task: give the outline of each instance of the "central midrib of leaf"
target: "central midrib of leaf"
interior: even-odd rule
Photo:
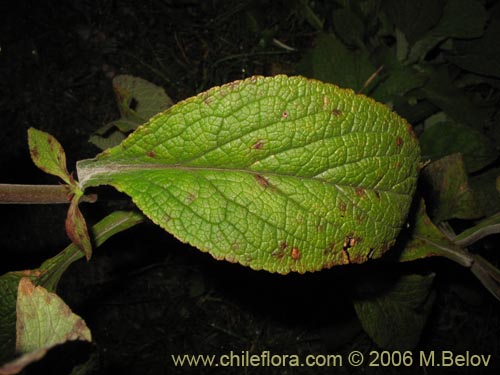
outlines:
[[[114,173],[118,173],[151,170],[168,170],[191,171],[207,171],[222,172],[247,173],[256,176],[276,176],[290,178],[294,178],[307,181],[316,181],[330,185],[338,189],[342,192],[341,187],[358,188],[402,196],[409,196],[408,194],[397,192],[392,190],[376,188],[359,185],[340,184],[329,180],[312,176],[304,176],[268,171],[263,172],[240,168],[204,167],[199,167],[176,164],[161,164],[157,163],[143,164],[119,164],[112,162],[102,162],[89,159],[79,162],[79,172],[80,182],[83,188],[105,183],[106,177]],[[352,163],[362,160],[360,159]]]
[[[349,195],[343,188],[371,190],[380,194],[381,193],[403,197],[409,197],[407,194],[385,189],[379,189],[358,185],[353,185],[341,184],[321,178],[268,171],[263,172],[240,168],[204,167],[196,167],[192,166],[154,163],[144,164],[119,164],[114,162],[93,160],[84,160],[79,163],[79,175],[81,182],[83,188],[105,184],[112,184],[112,175],[117,173],[122,174],[130,172],[154,170],[159,171],[176,171],[185,172],[210,171],[218,173],[243,173],[251,175],[257,178],[264,176],[266,178],[277,177],[281,177],[300,180],[306,183],[316,183],[325,184],[333,187],[354,206],[375,224],[382,224],[394,230],[399,227],[389,225],[385,222],[379,223],[374,219],[370,213],[360,207],[356,202],[351,199]],[[300,202],[295,201],[295,203],[306,211],[311,211],[303,207]],[[272,186],[288,198],[287,194],[280,191],[278,186]]]

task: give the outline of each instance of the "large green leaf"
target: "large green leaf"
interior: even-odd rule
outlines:
[[[179,103],[142,126],[118,146],[102,153],[94,159],[79,162],[77,167],[82,187],[109,184],[130,195],[139,208],[153,221],[182,240],[210,253],[216,258],[240,263],[251,267],[280,273],[313,271],[339,264],[358,263],[381,256],[392,244],[405,220],[415,187],[420,157],[419,146],[409,124],[385,106],[365,97],[329,84],[300,77],[277,76],[272,78],[254,77],[215,88]]]

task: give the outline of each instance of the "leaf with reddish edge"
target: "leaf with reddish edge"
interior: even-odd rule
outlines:
[[[66,156],[63,148],[56,138],[45,132],[32,128],[28,128],[28,139],[30,154],[34,164],[44,172],[60,177],[65,182],[70,186],[72,180],[70,175],[67,170],[66,161]]]
[[[79,208],[79,202],[83,194],[81,192],[74,194],[68,211],[65,223],[66,233],[73,243],[84,253],[87,260],[90,260],[92,253],[92,246],[85,219],[82,214]]]
[[[390,248],[403,225],[415,190],[420,160],[418,142],[409,124],[385,106],[366,97],[330,84],[305,78],[280,75],[273,77],[253,77],[214,88],[178,103],[141,126],[118,146],[105,151],[94,159],[78,161],[77,170],[83,188],[106,184],[126,193],[149,218],[181,240],[209,253],[216,258],[278,273],[315,271],[341,264],[362,262],[379,257]]]

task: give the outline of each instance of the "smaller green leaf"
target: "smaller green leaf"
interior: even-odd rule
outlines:
[[[20,372],[26,366],[44,357],[48,351],[57,345],[76,340],[91,342],[91,333],[83,320],[72,312],[68,306],[55,294],[49,292],[40,286],[35,286],[29,278],[23,276],[19,283],[17,299],[16,347],[16,351],[22,355],[13,361],[0,367],[0,373],[13,374]]]
[[[423,159],[437,160],[445,156],[457,153],[462,153],[467,172],[475,172],[487,166],[497,158],[498,154],[494,146],[486,136],[471,127],[452,122],[443,122],[432,125],[426,128],[420,139]]]
[[[66,156],[64,150],[61,145],[52,135],[34,128],[28,128],[28,140],[31,157],[35,165],[43,171],[47,173],[60,177],[66,184],[71,184],[71,178],[67,170],[66,163]]]
[[[46,349],[70,340],[78,340],[91,341],[91,334],[84,321],[78,316],[72,313],[68,306],[56,294],[48,292],[42,286],[36,286],[31,282],[29,278],[22,278],[19,284],[17,300],[17,328],[16,351],[20,353],[26,353],[44,348]]]
[[[174,104],[172,99],[168,96],[163,88],[156,85],[141,78],[128,75],[117,75],[113,80],[113,88],[121,115],[121,118],[106,124],[97,130],[88,140],[102,150],[115,146],[125,139],[125,135],[134,130],[140,125],[144,123],[150,118],[159,113],[164,111]]]
[[[35,279],[39,273],[36,269],[32,271],[26,271],[10,272],[0,276],[0,364],[12,359],[15,353],[15,345],[16,337],[15,333],[16,321],[16,311],[17,291],[20,279],[24,277],[30,277],[31,279]]]
[[[99,149],[104,150],[115,146],[122,142],[126,137],[123,132],[117,129],[115,129],[108,133],[110,134],[101,135],[97,134],[90,135],[89,142],[93,144],[99,148]]]
[[[423,276],[414,274],[400,277],[396,282],[390,281],[370,280],[359,285],[358,290],[358,297],[354,302],[354,306],[359,319],[364,329],[377,345],[383,348],[402,350],[410,350],[417,345],[433,304],[435,296],[431,289],[434,278],[434,274]]]
[[[117,75],[113,80],[113,88],[122,117],[121,121],[114,123],[122,132],[129,132],[155,115],[167,109],[173,105],[173,101],[166,93],[164,89],[156,85],[141,78],[128,75]]]
[[[484,215],[483,211],[480,208],[468,183],[468,177],[465,168],[464,160],[461,154],[456,153],[442,158],[429,164],[424,170],[422,175],[429,188],[429,198],[428,202],[432,208],[431,216],[435,222],[439,223],[453,218],[466,219],[476,219]]]

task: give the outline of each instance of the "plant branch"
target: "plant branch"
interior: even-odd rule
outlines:
[[[39,270],[41,273],[36,285],[41,285],[51,291],[55,291],[62,275],[72,263],[84,257],[84,254],[75,244],[71,243],[61,252],[55,256],[47,260],[40,266]],[[140,212],[132,211],[115,211],[107,216],[91,227],[91,232],[93,236],[94,247],[99,247],[108,239],[114,235],[130,228],[144,221],[145,217]]]
[[[9,184],[0,184],[0,204],[69,204],[71,200],[68,198],[69,192],[67,185],[31,185]],[[96,195],[82,196],[81,202],[88,202],[93,203],[97,199]]]

